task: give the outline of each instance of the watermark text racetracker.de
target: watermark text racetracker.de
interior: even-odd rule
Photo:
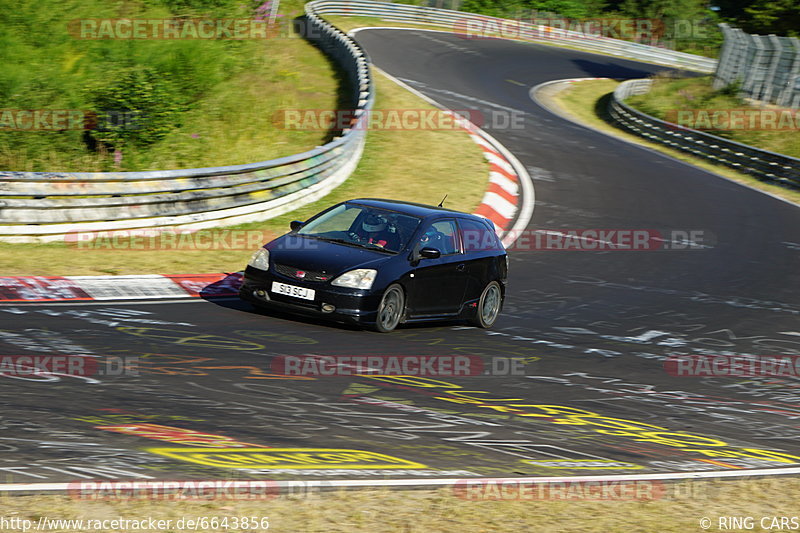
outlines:
[[[800,356],[792,355],[759,356],[746,354],[738,355],[714,355],[685,354],[681,355],[672,355],[664,360],[664,370],[673,377],[759,377],[765,376],[774,377],[800,377]]]
[[[474,109],[463,109],[447,110],[431,109],[396,108],[363,110],[345,109],[334,110],[326,109],[285,109],[274,112],[272,118],[273,125],[279,129],[291,130],[336,131],[347,129],[380,130],[406,130],[410,131],[423,130],[461,130],[468,126],[466,121],[477,127],[495,130],[524,130],[524,113],[513,110],[496,109],[485,111]]]
[[[672,483],[659,480],[560,480],[556,481],[515,479],[500,478],[502,479],[463,479],[456,481],[452,488],[454,495],[459,498],[472,501],[526,500],[531,501],[613,501],[698,500],[711,498],[719,492],[719,485],[712,482],[685,481]]]
[[[514,237],[514,242],[507,249],[512,250],[582,251],[647,251],[670,250],[701,250],[711,248],[715,242],[714,236],[708,231],[696,229],[683,230],[621,229],[590,229],[548,229],[524,230],[517,232],[510,232],[508,237]],[[475,239],[481,238],[476,235]]]
[[[716,131],[778,131],[782,132],[795,131],[800,131],[800,109],[780,108],[728,108],[724,109],[675,109],[667,110],[664,120],[681,128]]]
[[[266,1],[252,17],[215,18],[211,17],[125,18],[96,18],[74,19],[67,22],[67,31],[74,40],[188,40],[196,41],[288,39],[319,39],[325,36],[321,28],[298,17],[301,13],[297,11],[269,14],[271,1]]]
[[[208,250],[253,250],[281,235],[280,233],[266,230],[243,230],[220,228],[201,230],[185,230],[166,227],[164,228],[99,231],[86,232],[80,231],[69,232],[65,234],[64,240],[66,244],[78,250],[154,251],[159,250],[181,251]],[[317,241],[289,236],[283,243],[284,247],[293,249],[298,248],[310,249],[318,246]]]
[[[100,376],[139,376],[138,365],[139,358],[135,356],[112,356],[104,357],[60,355],[0,355],[0,377],[19,379],[32,381],[51,380],[60,376],[66,376],[90,378]]]
[[[716,243],[715,235],[705,230],[690,229],[684,230],[618,229],[581,228],[577,229],[542,229],[513,231],[507,234],[515,240],[506,249],[520,251],[530,250],[543,251],[623,251],[702,250],[712,248]],[[77,231],[65,233],[64,242],[77,250],[155,251],[160,250],[180,251],[209,250],[254,250],[278,237],[281,233],[265,230],[244,230],[221,228],[201,230],[189,230],[165,227],[166,228],[98,231],[87,232]],[[466,251],[495,250],[498,244],[492,234],[484,231],[464,229],[461,233],[462,248]],[[320,241],[289,233],[278,245],[284,250],[317,249]]]
[[[493,357],[487,360],[475,355],[397,355],[393,356],[381,355],[279,355],[272,360],[271,371],[277,374],[289,376],[324,377],[334,377],[364,375],[423,376],[446,376],[450,377],[469,376],[494,376],[525,375],[525,362],[519,358]]]
[[[267,21],[250,18],[202,18],[188,19],[168,18],[138,19],[123,18],[119,19],[75,19],[68,22],[67,28],[73,39],[86,40],[255,40],[269,39],[279,37],[291,37],[292,32],[290,23],[279,20],[271,23]]]
[[[278,481],[266,479],[258,480],[214,479],[212,480],[150,480],[146,481],[78,480],[69,483],[67,492],[71,499],[83,501],[121,501],[144,500],[171,501],[199,501],[232,500],[250,501],[257,500],[270,500],[281,496],[308,497],[333,489],[333,484],[325,480],[306,480]]]
[[[146,114],[139,111],[125,110],[103,110],[57,109],[42,108],[34,109],[19,109],[1,108],[0,113],[0,132],[20,131],[25,132],[56,132],[72,130],[96,130],[100,131],[119,130],[136,130],[142,128],[146,121]]]
[[[533,16],[514,19],[500,19],[489,17],[466,17],[456,21],[453,26],[454,33],[464,39],[561,40],[568,38],[584,40],[621,39],[644,43],[654,46],[667,47],[682,39],[703,39],[708,38],[710,25],[704,19],[678,19],[667,21],[663,19],[614,17],[590,18],[579,20],[560,17],[546,17]]]

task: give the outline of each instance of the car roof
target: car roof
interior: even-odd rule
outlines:
[[[368,206],[387,209],[396,211],[423,218],[428,218],[437,215],[448,215],[472,218],[481,218],[469,214],[441,207],[432,206],[418,203],[394,200],[371,198],[359,198],[347,201]]]

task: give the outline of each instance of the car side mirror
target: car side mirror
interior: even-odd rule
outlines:
[[[436,259],[440,257],[442,253],[438,249],[430,247],[425,247],[420,249],[418,253],[421,258],[430,259]]]
[[[296,232],[297,231],[304,225],[304,222],[295,220],[290,222],[290,226],[291,230]]]

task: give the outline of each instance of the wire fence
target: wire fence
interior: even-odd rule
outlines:
[[[724,42],[714,79],[714,88],[718,89],[733,84],[740,84],[740,95],[751,98],[759,102],[794,108],[800,107],[800,39],[793,37],[764,36],[747,34],[740,29],[720,24],[724,37]]]

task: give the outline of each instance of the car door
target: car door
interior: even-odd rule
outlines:
[[[464,298],[468,302],[479,298],[484,288],[492,279],[492,275],[495,271],[494,264],[497,255],[500,250],[498,241],[492,229],[482,221],[464,218],[459,218],[458,223],[461,235],[462,247],[465,257],[467,280]]]
[[[435,220],[424,228],[412,249],[412,263],[416,263],[411,284],[411,293],[408,306],[412,316],[428,316],[454,314],[460,310],[467,283],[467,271],[457,226],[454,218]],[[426,247],[438,249],[441,254],[437,259],[420,258],[418,254],[419,250]]]

